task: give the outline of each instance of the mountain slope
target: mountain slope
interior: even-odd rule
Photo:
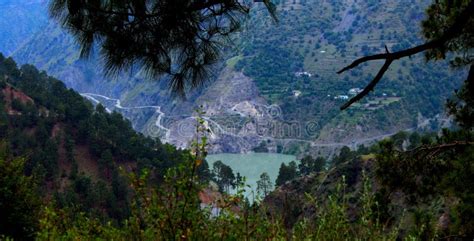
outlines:
[[[462,72],[451,72],[446,64],[440,63],[425,64],[422,55],[396,62],[391,68],[373,93],[346,112],[339,112],[338,107],[362,88],[371,80],[378,70],[380,63],[365,65],[347,74],[337,75],[336,72],[358,57],[383,52],[386,45],[391,52],[421,43],[420,20],[424,19],[424,9],[430,1],[377,1],[334,0],[324,2],[302,1],[283,1],[280,10],[280,23],[275,25],[257,13],[249,23],[249,28],[259,31],[248,30],[241,38],[243,49],[240,53],[236,68],[255,80],[260,92],[270,103],[280,105],[285,119],[299,121],[317,121],[320,132],[306,138],[316,138],[322,141],[337,141],[348,142],[369,135],[376,135],[415,126],[419,113],[424,117],[430,118],[443,111],[443,102],[460,83]]]
[[[103,75],[100,59],[96,54],[85,60],[78,59],[77,47],[71,37],[54,22],[50,22],[45,30],[37,33],[13,55],[21,63],[31,63],[59,78],[64,79],[66,84],[80,92],[104,95],[109,98],[121,99],[121,105],[128,108],[117,108],[116,104],[104,98],[98,98],[106,107],[120,111],[131,120],[135,129],[152,136],[159,136],[165,140],[183,147],[189,144],[190,136],[186,129],[195,109],[202,105],[207,113],[208,124],[215,134],[213,152],[246,152],[265,142],[269,142],[270,150],[290,153],[313,152],[331,153],[334,149],[346,145],[364,144],[400,130],[413,129],[431,121],[433,129],[437,129],[443,112],[443,102],[459,84],[463,71],[451,72],[446,64],[440,63],[425,64],[422,55],[395,63],[374,93],[347,111],[341,113],[337,108],[349,97],[365,85],[377,71],[378,64],[371,64],[343,75],[337,75],[336,71],[357,57],[383,51],[385,44],[391,51],[421,43],[419,21],[425,17],[423,11],[430,1],[413,2],[333,0],[324,2],[308,1],[281,1],[278,6],[279,23],[275,24],[263,9],[255,9],[241,34],[236,36],[236,48],[225,52],[225,61],[215,67],[216,77],[202,88],[189,93],[186,100],[176,98],[168,90],[168,81],[149,81],[138,68],[111,78]],[[231,79],[237,75],[252,82],[252,90],[241,97],[240,85],[228,84],[240,79]],[[134,109],[139,106],[159,106],[160,111]],[[253,112],[242,115],[235,111],[234,107]],[[238,143],[231,148],[229,142]],[[233,105],[223,104],[222,99]],[[216,93],[222,90],[224,85],[225,93]],[[156,125],[158,118],[161,125]]]
[[[95,108],[79,94],[71,89],[66,88],[64,84],[29,65],[18,68],[13,60],[0,54],[0,136],[2,151],[6,149],[9,158],[25,158],[25,173],[34,177],[42,189],[42,197],[55,200],[60,206],[69,207],[74,204],[77,209],[89,212],[102,217],[109,217],[119,220],[128,215],[128,188],[124,177],[119,174],[119,166],[128,171],[138,171],[145,167],[152,169],[152,176],[159,182],[167,168],[174,166],[183,161],[184,153],[167,144],[163,144],[158,140],[145,137],[132,129],[130,122],[126,120],[117,112],[107,113],[104,107],[99,105]]]
[[[8,56],[15,52],[19,48],[29,40],[36,32],[41,31],[43,26],[47,25],[48,17],[45,13],[47,6],[47,0],[4,0],[0,2],[0,27],[1,31],[0,38],[0,52],[2,52]]]

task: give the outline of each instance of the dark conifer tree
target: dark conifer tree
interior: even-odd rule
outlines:
[[[227,0],[133,0],[117,1],[93,0],[52,0],[50,6],[50,12],[53,17],[60,20],[65,27],[70,30],[82,47],[81,52],[83,56],[88,55],[96,46],[100,46],[100,53],[104,57],[107,73],[115,73],[122,69],[138,65],[142,65],[151,77],[159,77],[166,73],[171,79],[170,83],[173,90],[182,94],[187,87],[194,87],[201,84],[209,75],[209,66],[218,60],[219,53],[232,34],[239,30],[242,22],[249,12],[251,7],[249,1]],[[270,0],[261,0],[267,7],[274,17],[275,6]]]

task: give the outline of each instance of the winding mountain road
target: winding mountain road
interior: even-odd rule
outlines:
[[[283,143],[296,142],[308,143],[312,147],[318,147],[331,148],[335,149],[340,147],[347,146],[354,149],[363,144],[366,144],[384,139],[394,135],[400,131],[388,133],[370,137],[358,139],[351,142],[344,142],[322,143],[309,140],[293,138],[277,138],[265,136],[256,136],[262,140],[267,140],[283,142]],[[162,121],[165,114],[161,110],[161,106],[155,105],[157,106],[151,105],[127,107],[122,106],[121,101],[118,99],[98,94],[90,93],[81,93],[82,96],[97,104],[102,102],[98,99],[100,98],[104,100],[114,102],[114,107],[122,110],[145,109],[149,108],[156,109],[157,117],[154,125],[165,132],[164,141],[170,140],[171,130],[163,125]],[[210,130],[212,135],[216,136],[223,135],[227,135],[239,138],[243,138],[244,136],[234,133],[209,117],[205,116],[201,118],[207,122],[207,126]],[[261,104],[252,103],[252,104],[259,105],[270,112],[274,106],[265,106]],[[409,128],[402,131],[410,132],[415,130],[415,128]],[[188,118],[197,119],[194,116],[182,116],[184,119]],[[109,108],[105,108],[108,113],[112,112]],[[421,125],[426,125],[426,123],[422,123]]]
[[[162,120],[165,115],[165,113],[161,111],[161,106],[152,106],[154,105],[143,106],[125,107],[121,105],[121,103],[120,99],[117,99],[98,94],[90,93],[81,93],[81,97],[82,96],[96,103],[97,104],[102,103],[96,98],[102,98],[108,101],[112,101],[115,102],[114,107],[118,109],[124,110],[143,109],[155,109],[157,114],[158,114],[157,118],[155,122],[155,126],[164,131],[165,131],[165,136],[164,140],[169,140],[170,134],[170,129],[165,127],[162,123]],[[107,112],[111,113],[110,109],[106,108]]]

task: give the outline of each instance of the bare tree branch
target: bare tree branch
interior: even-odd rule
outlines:
[[[439,154],[454,148],[465,147],[470,146],[474,146],[474,141],[452,141],[454,142],[440,144],[436,145],[423,145],[410,150],[404,151],[396,151],[401,154],[405,154],[409,157],[416,156],[423,158],[432,159],[439,155]]]
[[[341,110],[346,109],[354,103],[358,101],[370,93],[378,83],[393,62],[398,59],[414,55],[427,50],[442,47],[449,41],[455,38],[461,34],[464,27],[471,17],[474,10],[474,0],[471,0],[465,9],[459,15],[454,22],[444,33],[440,38],[428,42],[424,44],[407,49],[392,53],[389,53],[386,46],[387,53],[368,56],[356,60],[348,66],[337,72],[339,74],[354,68],[363,63],[375,60],[385,60],[385,64],[381,68],[375,78],[365,87],[363,91],[341,106]]]

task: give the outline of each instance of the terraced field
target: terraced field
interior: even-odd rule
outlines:
[[[257,12],[248,25],[250,29],[241,37],[243,49],[239,54],[239,60],[234,67],[254,79],[259,89],[259,93],[270,103],[281,106],[284,120],[305,122],[316,121],[321,131],[305,138],[323,141],[340,141],[353,138],[362,138],[412,127],[416,124],[418,115],[429,118],[444,111],[444,101],[460,83],[461,72],[451,72],[446,63],[432,63],[426,64],[422,55],[395,62],[372,94],[346,112],[340,112],[338,107],[353,95],[347,92],[351,89],[364,87],[373,77],[380,67],[380,63],[366,64],[352,71],[339,75],[336,72],[357,58],[367,55],[384,52],[386,46],[391,52],[422,43],[421,27],[418,23],[424,18],[424,9],[431,1],[427,0],[421,1],[371,1],[333,0],[329,1],[282,1],[279,14],[279,23],[275,24],[266,16],[264,11]],[[332,134],[336,129],[355,130],[350,138]],[[306,72],[310,75],[297,75],[298,72]]]

